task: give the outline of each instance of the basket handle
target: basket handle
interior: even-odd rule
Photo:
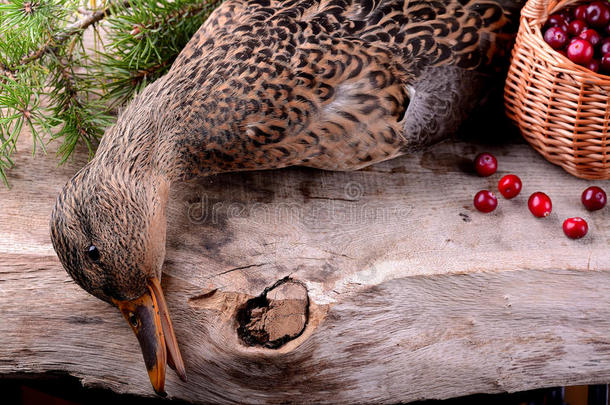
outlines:
[[[577,2],[574,0],[529,0],[525,5],[522,10],[522,16],[529,19],[533,20],[537,23],[541,23],[545,21],[548,17],[551,11],[562,8],[572,3]]]

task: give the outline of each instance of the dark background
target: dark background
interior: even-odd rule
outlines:
[[[54,374],[50,373],[43,375],[25,375],[0,378],[0,404],[7,405],[64,405],[105,404],[121,405],[126,404],[159,405],[168,404],[177,405],[188,404],[183,401],[165,399],[157,397],[143,398],[131,395],[120,395],[108,390],[93,388],[83,388],[77,378],[62,374]],[[413,405],[610,405],[608,401],[608,385],[592,385],[590,386],[556,387],[509,394],[498,394],[492,395],[482,394],[440,401],[422,401],[411,403]]]

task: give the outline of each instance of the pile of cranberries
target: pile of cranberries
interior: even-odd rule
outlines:
[[[591,186],[584,190],[581,196],[581,202],[588,211],[594,211],[599,210],[605,207],[607,200],[606,192],[598,186]],[[542,192],[538,191],[530,195],[528,202],[528,207],[530,211],[535,217],[542,218],[546,217],[552,212],[552,202],[549,196]],[[513,174],[509,174],[502,177],[498,183],[498,189],[504,198],[511,199],[517,196],[521,192],[523,184],[520,178]],[[496,172],[498,167],[497,159],[492,155],[488,153],[482,153],[477,155],[474,161],[474,169],[480,176],[485,177],[490,176]],[[588,223],[582,218],[578,217],[566,218],[563,224],[563,230],[566,236],[572,239],[578,239],[584,237],[588,231]],[[482,190],[476,193],[473,201],[475,208],[481,212],[486,213],[494,211],[498,205],[498,200],[492,191],[486,190]]]
[[[595,1],[572,8],[565,9],[558,13],[550,15],[545,26],[544,39],[550,46],[563,54],[575,63],[586,67],[595,72],[602,72],[610,75],[610,4],[604,1]]]

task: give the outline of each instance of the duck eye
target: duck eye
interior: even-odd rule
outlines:
[[[92,245],[88,248],[87,253],[88,256],[92,261],[97,262],[98,262],[100,258],[100,254],[98,248],[93,245]]]
[[[138,326],[138,320],[134,313],[129,313],[129,318],[128,320],[129,322],[134,328]]]

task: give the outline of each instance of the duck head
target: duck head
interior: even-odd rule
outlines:
[[[69,181],[58,197],[51,218],[51,239],[60,261],[71,276],[81,287],[93,295],[117,307],[126,319],[139,341],[150,380],[156,392],[163,395],[166,364],[175,369],[180,378],[185,380],[185,371],[160,283],[161,267],[164,260],[166,227],[165,206],[167,201],[168,183],[159,178],[143,175],[141,171],[115,173],[95,158]]]

